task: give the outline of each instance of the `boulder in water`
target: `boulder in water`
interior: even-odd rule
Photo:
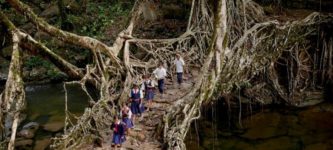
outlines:
[[[22,130],[18,132],[18,135],[25,138],[33,138],[35,134],[35,133],[39,127],[39,124],[35,122],[29,122],[29,123],[23,126]]]
[[[64,123],[62,122],[48,122],[50,123],[45,123],[47,124],[43,125],[43,129],[47,131],[54,132],[56,132],[60,130],[64,127]]]
[[[31,145],[32,147],[33,141],[34,140],[28,139],[17,139],[17,141],[15,141],[15,147],[21,147],[17,149],[30,149]]]
[[[25,129],[30,129],[37,130],[39,128],[39,124],[36,122],[29,122],[29,123],[23,126],[22,128]]]

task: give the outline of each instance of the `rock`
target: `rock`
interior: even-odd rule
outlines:
[[[18,133],[19,136],[29,139],[34,137],[35,133],[34,135],[35,132],[31,130],[27,129],[23,129],[25,130],[22,130],[19,132]]]
[[[333,124],[333,119],[332,121],[333,115],[333,113],[331,112],[326,112],[316,108],[317,107],[309,109],[308,109],[299,113],[299,117],[300,123],[303,127],[308,129],[310,130],[314,129],[313,130],[326,132],[330,132],[332,128]]]
[[[256,150],[252,144],[240,141],[239,143],[238,141],[232,149],[233,149],[246,150],[244,149],[249,150]]]
[[[242,123],[244,127],[249,128],[253,128],[270,127],[276,127],[278,126],[281,119],[281,118],[280,114],[276,113],[258,113],[248,118],[244,119]]]
[[[285,126],[288,126],[288,135],[291,136],[302,136],[306,134],[307,133],[307,129],[305,128],[300,124],[298,124],[298,118],[295,116],[286,116],[286,119]]]
[[[60,130],[64,127],[64,122],[49,122],[51,123],[47,123],[43,125],[43,129],[47,131],[54,132],[56,132]]]
[[[45,32],[41,31],[37,31],[34,35],[34,38],[38,40],[51,40],[52,38]]]
[[[24,140],[18,139],[19,140],[15,141],[15,147],[28,147],[32,146],[33,142],[33,140],[29,139],[22,139]]]
[[[31,33],[35,32],[35,29],[33,24],[31,23],[26,23],[18,28],[22,29],[29,34],[33,34]]]
[[[39,124],[35,122],[29,122],[29,123],[23,126],[21,131],[18,132],[18,135],[25,138],[33,138],[35,134],[35,133],[39,127]]]
[[[57,5],[55,4],[53,5],[52,5],[45,9],[40,15],[42,17],[48,18],[49,17],[55,16],[59,14],[59,9]]]
[[[22,128],[25,129],[30,129],[37,130],[39,128],[39,124],[36,122],[29,122],[29,123],[23,126]]]
[[[11,58],[12,52],[12,48],[13,47],[9,46],[7,47],[6,47],[2,49],[1,50],[1,54],[0,52],[1,56],[3,56],[5,58]]]
[[[8,76],[8,74],[0,73],[0,82],[5,81],[7,80]]]
[[[302,95],[302,101],[301,101],[294,105],[297,107],[304,107],[316,105],[324,101],[324,93],[320,91],[321,92],[315,91],[306,91],[308,92],[303,92]]]
[[[328,105],[324,104],[325,105],[321,105],[318,109],[320,109],[320,111],[325,112],[329,112],[333,113],[333,105],[332,104]]]
[[[257,84],[252,87],[248,88],[245,88],[244,93],[244,94],[247,98],[254,99],[259,102],[266,105],[269,104],[271,104],[273,101],[273,95],[271,91],[269,86],[266,85],[266,83],[259,83],[261,84]]]
[[[328,150],[328,148],[327,144],[321,143],[315,143],[317,144],[313,144],[305,146],[305,149],[303,150]]]
[[[263,127],[265,128],[259,127],[261,128],[252,128],[248,130],[248,131],[244,133],[246,134],[241,135],[241,137],[253,140],[260,139],[264,139],[273,137],[278,136],[285,134],[286,134],[286,130],[285,132],[281,132],[275,127]]]
[[[285,150],[298,149],[298,143],[287,137],[282,137],[278,138],[275,138],[270,140],[266,140],[262,142],[262,143],[255,146],[255,150]]]
[[[144,142],[146,137],[145,136],[143,133],[138,133],[137,135],[137,139],[141,141],[142,142]]]
[[[44,78],[46,74],[47,70],[45,68],[41,67],[37,68],[33,68],[29,74],[29,75],[32,79],[39,80]]]
[[[35,143],[35,147],[34,145],[33,150],[43,150],[47,149],[47,148],[51,143],[51,139],[43,139],[41,140],[37,140]]]
[[[142,132],[139,132],[131,130],[128,132],[128,135],[134,138],[140,140],[138,141],[144,142],[146,137],[145,136]]]
[[[282,135],[287,134],[288,131],[287,128],[281,128],[281,126],[280,122],[283,121],[278,113],[259,113],[251,117],[246,119],[242,122],[243,126],[247,129],[245,133],[241,135],[241,137],[253,140],[258,139],[263,139]]]

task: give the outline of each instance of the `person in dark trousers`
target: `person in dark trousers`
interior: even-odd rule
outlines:
[[[166,75],[167,77],[166,69],[164,67],[163,63],[160,63],[158,68],[156,68],[153,72],[153,73],[157,79],[158,81],[158,88],[161,95],[161,98],[163,98],[164,90],[164,82]]]
[[[174,60],[174,64],[176,68],[177,80],[179,87],[180,89],[181,87],[181,85],[183,81],[183,75],[185,62],[184,61],[181,57],[180,54],[177,53],[176,55],[176,59]]]
[[[144,107],[142,102],[143,96],[142,90],[139,87],[137,83],[134,83],[133,87],[130,92],[129,95],[131,103],[131,110],[134,115],[132,117],[133,124],[135,124],[135,120],[136,116],[141,116],[142,112],[144,111]]]
[[[125,135],[126,125],[122,122],[121,121],[118,117],[119,116],[115,116],[114,118],[114,122],[112,123],[111,128],[113,130],[112,147],[118,147],[120,148],[122,143],[126,140]]]

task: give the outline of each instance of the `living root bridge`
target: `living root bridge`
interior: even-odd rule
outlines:
[[[288,51],[294,54],[300,53],[298,48],[294,47],[295,43],[304,47],[303,51],[307,51],[308,43],[305,37],[315,32],[318,24],[331,21],[333,20],[332,16],[322,16],[318,13],[313,13],[303,20],[283,23],[276,20],[263,20],[265,17],[260,6],[250,1],[246,2],[237,1],[239,5],[233,5],[231,1],[221,1],[218,6],[218,11],[215,20],[215,30],[209,53],[204,61],[205,63],[201,69],[202,74],[199,77],[192,90],[185,96],[177,101],[175,105],[168,110],[167,114],[163,118],[164,124],[160,124],[163,129],[164,141],[169,149],[186,149],[184,142],[185,137],[192,121],[200,117],[200,109],[203,102],[207,103],[215,97],[230,94],[236,89],[240,89],[246,87],[251,87],[253,83],[252,78],[258,82],[257,77],[264,76],[264,80],[259,78],[259,82],[269,83],[279,78],[276,76],[271,76],[271,73],[277,71],[271,69],[280,58],[283,57],[282,53]],[[295,100],[285,96],[285,90],[277,87],[282,84],[279,82],[273,82],[271,89],[279,95],[268,95],[271,97],[278,96],[278,100],[282,100],[291,105],[295,104]],[[297,89],[302,88],[309,88],[300,85],[294,86],[294,90],[288,93],[301,94],[303,93],[296,93]],[[287,80],[299,85],[299,80],[294,80],[292,77]],[[260,95],[255,99],[259,102],[264,103]],[[300,58],[297,64],[302,64]],[[226,6],[237,6],[237,8],[229,7]],[[332,52],[323,52],[327,55]],[[243,21],[245,25],[239,23]],[[326,65],[322,66],[329,66],[330,62]],[[253,9],[247,10],[250,8],[257,8]],[[235,23],[238,18],[240,20]],[[251,19],[251,22],[246,21]]]
[[[269,97],[275,97],[291,105],[295,103],[290,95],[302,94],[302,89],[309,89],[313,86],[298,81],[314,78],[303,78],[299,74],[305,69],[304,65],[311,66],[316,63],[305,63],[301,56],[308,51],[309,44],[305,38],[310,34],[315,33],[319,23],[333,21],[332,17],[324,16],[318,13],[313,13],[303,20],[290,22],[281,22],[274,20],[265,15],[261,6],[252,1],[228,1],[224,0],[208,2],[207,0],[193,0],[187,29],[181,36],[169,39],[144,39],[132,36],[133,29],[140,19],[142,13],[141,6],[144,1],[138,0],[134,6],[130,23],[126,29],[120,33],[112,46],[108,46],[97,39],[63,31],[49,24],[38,16],[26,5],[18,0],[7,0],[11,6],[23,15],[39,29],[44,31],[54,38],[91,50],[93,55],[94,63],[88,65],[84,68],[79,68],[73,65],[33,38],[16,28],[6,16],[1,11],[1,20],[13,37],[13,57],[10,70],[10,77],[7,81],[6,88],[1,98],[1,110],[1,120],[4,124],[3,115],[14,114],[20,111],[22,107],[14,107],[14,100],[20,102],[15,104],[24,104],[23,82],[18,73],[20,69],[20,59],[17,54],[19,45],[24,50],[25,44],[18,44],[23,40],[37,48],[41,55],[45,56],[61,70],[76,80],[64,85],[65,90],[67,84],[80,84],[83,89],[92,100],[85,86],[87,82],[93,83],[99,91],[100,98],[91,108],[86,108],[84,114],[80,117],[73,116],[77,119],[76,124],[70,119],[71,113],[66,109],[66,115],[64,134],[53,139],[52,149],[78,149],[90,144],[101,138],[101,134],[108,131],[112,120],[112,116],[116,115],[117,106],[126,101],[132,81],[140,80],[140,76],[157,65],[157,60],[162,60],[167,64],[172,64],[173,56],[178,52],[183,54],[188,66],[201,66],[201,72],[191,90],[175,102],[167,111],[157,129],[156,135],[163,133],[162,142],[170,149],[186,149],[184,139],[192,122],[200,117],[200,108],[203,103],[207,103],[224,93],[224,95],[232,94],[236,89],[262,87],[254,85],[268,85],[262,88],[270,90]],[[284,57],[285,52],[289,53],[295,60],[289,69],[300,68],[296,75],[294,70],[290,70],[288,82],[297,80],[288,86],[283,85],[280,81],[275,67],[279,60]],[[332,73],[324,70],[332,66],[332,42],[326,42],[326,49],[320,57],[326,58],[320,66],[323,78],[327,79],[332,78]],[[140,51],[144,53],[144,57],[136,56],[130,46],[135,46]],[[12,150],[15,137],[15,129],[9,141],[8,148]],[[262,103],[263,98],[259,95],[253,99]],[[14,121],[13,128],[19,123]],[[298,48],[295,49],[295,42]],[[215,6],[216,9],[209,8]],[[170,72],[171,76],[175,72]]]

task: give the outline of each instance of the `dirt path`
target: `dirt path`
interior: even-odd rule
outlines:
[[[174,83],[169,79],[166,80],[165,89],[165,93],[162,99],[157,90],[155,96],[152,106],[153,104],[151,111],[145,111],[140,119],[137,118],[134,128],[131,131],[126,137],[126,141],[123,143],[122,148],[117,148],[123,150],[134,150],[138,149],[143,150],[153,150],[162,149],[162,143],[159,142],[154,134],[155,130],[158,124],[162,122],[163,116],[169,107],[172,106],[175,101],[186,94],[191,88],[194,84],[196,78],[191,74],[186,74],[184,78],[184,82],[180,88],[178,84]],[[102,147],[97,147],[92,149],[101,150],[112,150],[116,148],[112,147],[111,148],[112,132],[111,130],[103,134],[103,140]],[[147,104],[144,105],[147,106]]]

